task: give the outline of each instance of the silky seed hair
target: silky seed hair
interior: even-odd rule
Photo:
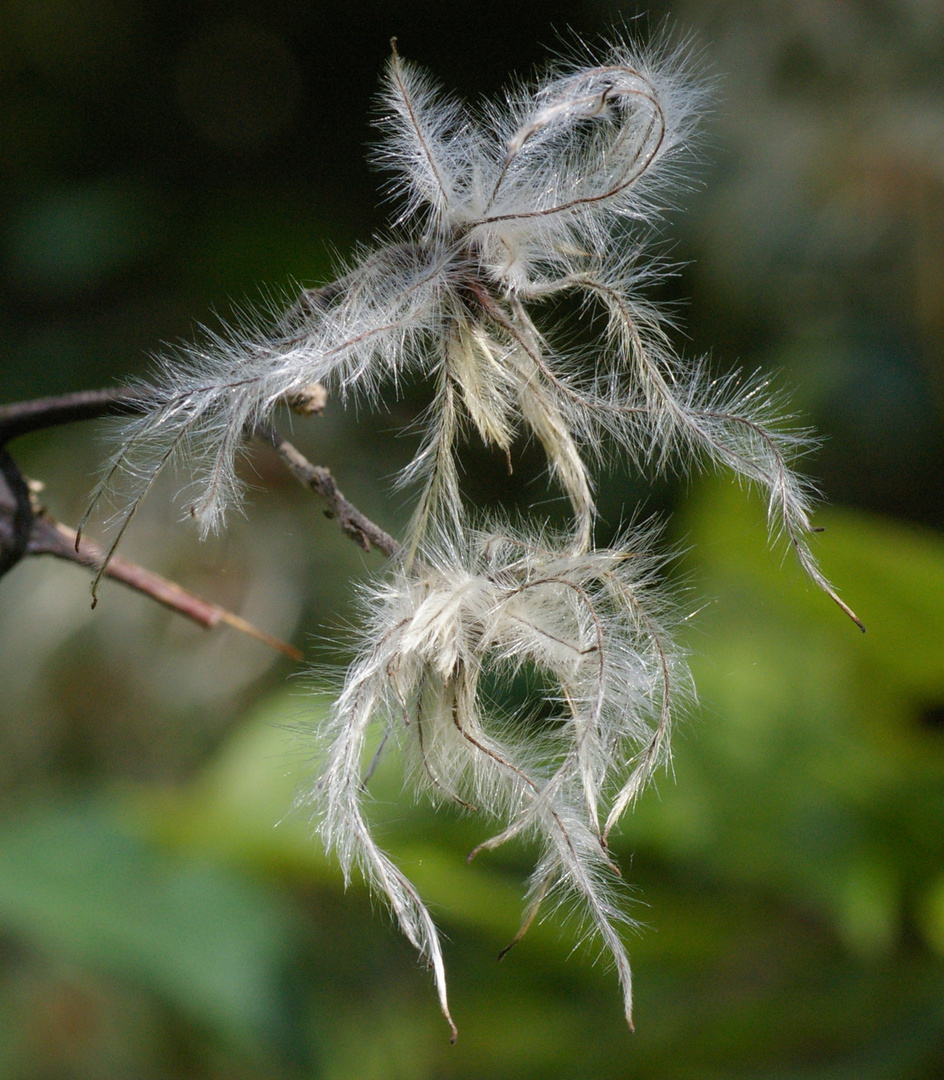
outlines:
[[[607,844],[611,831],[667,755],[674,704],[689,695],[688,671],[672,640],[678,618],[658,585],[652,529],[629,532],[608,549],[594,549],[594,469],[607,454],[630,459],[643,473],[718,467],[766,493],[771,536],[785,538],[809,578],[859,623],[823,575],[810,549],[812,491],[793,469],[814,441],[791,421],[766,379],[711,375],[705,362],[680,358],[672,345],[670,321],[644,290],[666,270],[649,243],[688,163],[705,92],[688,47],[658,41],[646,48],[619,36],[598,51],[578,44],[574,61],[559,60],[541,76],[473,111],[393,48],[381,89],[376,162],[387,171],[398,211],[388,237],[361,251],[333,283],[303,291],[287,312],[214,333],[162,360],[92,499],[118,498],[117,543],[163,466],[181,457],[192,471],[191,510],[205,531],[217,527],[242,494],[234,464],[248,437],[278,405],[317,383],[341,397],[375,401],[418,374],[432,387],[419,449],[399,480],[417,495],[405,542],[385,574],[363,594],[363,631],[331,718],[320,734],[324,766],[302,803],[316,807],[322,841],[338,855],[346,880],[358,868],[432,969],[441,1007],[451,1026],[443,951],[435,923],[411,882],[378,845],[369,826],[369,744],[400,751],[408,785],[437,802],[449,802],[493,824],[473,855],[523,836],[539,846],[519,936],[554,901],[575,912],[618,969],[627,1020],[632,1026],[632,979],[619,927],[628,920],[614,894],[619,874]],[[570,503],[571,528],[553,537],[541,523],[477,526],[468,518],[455,457],[458,442],[469,429],[512,461],[523,436],[543,447],[550,477]],[[539,673],[545,725],[501,706],[500,687],[525,670]],[[576,300],[591,342],[564,347],[554,311],[559,300]]]
[[[513,533],[467,530],[460,540],[443,535],[365,591],[362,646],[322,735],[326,765],[313,794],[326,847],[337,852],[347,880],[357,866],[374,889],[386,896],[404,933],[431,962],[444,1012],[448,1015],[441,945],[431,919],[412,887],[373,840],[365,808],[368,745],[399,748],[410,784],[437,802],[448,802],[497,823],[498,832],[483,838],[473,855],[522,836],[538,843],[540,855],[531,880],[523,925],[529,925],[543,902],[566,903],[611,955],[623,986],[626,1017],[632,1023],[632,985],[628,959],[617,928],[627,918],[612,896],[619,874],[608,850],[607,835],[657,767],[667,759],[669,726],[675,700],[687,695],[689,678],[673,639],[676,617],[658,585],[657,566],[648,552],[651,529],[623,536],[615,547],[573,554],[573,536],[548,537],[530,528]],[[538,732],[521,716],[508,717],[483,686],[487,676],[505,680],[527,667],[540,673],[550,717]]]
[[[579,64],[558,63],[536,83],[516,85],[501,99],[474,114],[394,50],[385,75],[376,160],[393,171],[402,209],[390,240],[362,254],[356,265],[329,286],[305,291],[285,317],[247,331],[219,332],[161,362],[142,415],[131,422],[93,500],[122,482],[125,490],[119,536],[159,471],[176,455],[185,455],[194,472],[191,512],[209,531],[242,494],[234,465],[246,437],[282,401],[313,383],[371,399],[414,369],[430,374],[435,388],[423,444],[402,478],[420,488],[409,550],[443,517],[457,525],[464,512],[453,451],[465,418],[485,441],[508,454],[517,435],[530,431],[545,449],[551,475],[568,496],[577,523],[575,551],[590,547],[595,510],[588,460],[603,446],[652,468],[710,463],[728,468],[768,492],[771,532],[785,535],[808,575],[851,615],[822,574],[809,548],[810,494],[791,466],[810,446],[806,433],[779,425],[776,399],[763,382],[709,379],[700,363],[683,362],[674,354],[658,310],[639,296],[639,281],[658,275],[658,263],[645,260],[644,236],[653,230],[689,148],[704,96],[700,82],[685,71],[689,50],[616,41],[595,55],[585,48]],[[608,328],[595,347],[569,353],[554,347],[553,328],[542,325],[546,300],[572,294],[605,313]]]

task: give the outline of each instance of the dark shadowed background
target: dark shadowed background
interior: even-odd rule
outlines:
[[[601,535],[640,513],[666,516],[692,621],[689,640],[700,700],[677,734],[674,768],[641,801],[616,844],[642,930],[630,944],[638,990],[637,1035],[624,1031],[615,976],[551,916],[498,966],[494,960],[518,925],[527,850],[464,863],[480,836],[473,822],[418,806],[399,793],[395,769],[376,777],[380,835],[432,901],[444,930],[459,1043],[451,1048],[428,978],[382,912],[356,886],[346,893],[291,800],[312,772],[308,731],[327,706],[308,670],[225,628],[206,633],[113,584],[92,613],[84,571],[46,559],[25,560],[0,582],[0,1074],[13,1080],[523,1078],[931,1080],[944,1072],[944,16],[939,0],[682,0],[640,8],[608,2],[346,3],[7,0],[0,12],[0,402],[117,383],[147,371],[149,355],[246,305],[270,304],[324,278],[393,215],[366,160],[373,98],[390,43],[471,100],[530,70],[572,36],[687,34],[715,90],[691,187],[667,215],[659,247],[681,266],[659,295],[679,311],[678,348],[726,368],[769,369],[825,440],[806,466],[826,496],[817,553],[869,630],[864,637],[766,545],[764,507],[725,476],[646,481],[615,463],[601,482]],[[154,491],[122,550],[300,647],[312,664],[344,661],[354,584],[382,566],[380,555],[359,553],[264,449],[249,465],[253,496],[225,534],[201,545],[174,502],[174,477]],[[295,421],[293,438],[370,516],[395,534],[410,511],[389,480],[410,455],[424,387],[414,386],[376,415],[330,402],[324,417]],[[76,523],[108,447],[104,425],[75,425],[10,444],[55,516]],[[524,452],[514,476],[473,447],[466,459],[468,490],[481,502],[555,514],[538,455]]]

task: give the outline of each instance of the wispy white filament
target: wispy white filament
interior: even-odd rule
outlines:
[[[303,292],[292,308],[267,324],[213,335],[164,362],[96,494],[127,491],[119,537],[161,468],[179,452],[194,464],[192,511],[209,530],[240,495],[234,464],[244,439],[280,402],[313,383],[371,400],[410,372],[424,372],[434,389],[421,448],[400,479],[420,489],[404,553],[366,597],[366,629],[326,734],[325,766],[315,793],[325,844],[336,851],[347,876],[358,865],[433,970],[443,1011],[449,1017],[442,950],[433,920],[411,884],[374,841],[365,812],[365,751],[372,728],[381,727],[385,746],[400,745],[413,786],[494,819],[494,833],[477,852],[523,835],[540,843],[523,930],[548,898],[573,902],[614,960],[631,1022],[631,976],[618,925],[626,920],[610,894],[617,871],[607,852],[607,836],[667,753],[672,700],[687,683],[645,553],[651,536],[626,536],[617,549],[593,550],[593,463],[603,452],[622,452],[644,470],[722,466],[767,493],[771,534],[785,535],[807,574],[851,616],[812,558],[809,491],[790,466],[811,444],[806,432],[784,428],[765,381],[710,377],[702,363],[681,361],[671,347],[664,318],[642,293],[661,268],[643,249],[690,143],[703,92],[686,71],[685,50],[615,42],[601,53],[562,65],[474,114],[393,50],[384,81],[377,161],[391,172],[402,209],[392,238],[367,251],[333,284]],[[572,509],[573,525],[566,537],[548,538],[541,529],[469,529],[454,455],[458,439],[469,428],[512,460],[521,436],[534,436]],[[550,690],[541,724],[504,711],[482,690],[524,669],[537,672]],[[576,297],[597,340],[566,352],[555,340],[554,302]]]
[[[806,540],[811,530],[807,492],[791,471],[791,460],[809,444],[802,432],[781,433],[771,399],[756,383],[739,392],[731,379],[720,388],[673,354],[657,311],[640,297],[640,284],[658,273],[632,234],[655,224],[662,194],[688,148],[703,93],[684,71],[684,51],[659,48],[650,55],[617,41],[602,56],[553,70],[533,87],[519,86],[477,118],[437,88],[427,74],[393,54],[386,73],[378,160],[393,171],[403,201],[399,237],[364,254],[350,272],[329,286],[304,292],[292,310],[269,326],[212,336],[163,363],[144,415],[132,422],[99,491],[126,482],[129,517],[163,465],[180,451],[194,463],[192,512],[209,530],[240,493],[234,465],[247,431],[264,420],[279,401],[314,382],[370,397],[411,368],[433,373],[437,389],[425,443],[403,478],[423,485],[412,533],[416,542],[443,515],[457,525],[463,513],[453,452],[465,417],[484,439],[509,454],[516,435],[530,429],[547,453],[551,473],[568,495],[577,521],[576,549],[589,547],[595,510],[585,451],[597,452],[602,437],[650,467],[702,458],[725,466],[768,490],[772,531],[785,533],[807,573],[848,612],[819,571]],[[568,355],[554,347],[543,312],[549,299],[571,294],[603,309],[609,322],[604,340],[587,354]]]
[[[327,730],[326,765],[316,792],[325,844],[336,851],[347,876],[357,864],[373,887],[386,896],[404,932],[432,962],[445,1011],[445,987],[439,942],[428,914],[409,885],[374,842],[364,816],[366,749],[370,729],[379,728],[385,746],[400,746],[412,784],[431,795],[497,819],[500,829],[475,850],[491,849],[519,835],[538,839],[543,850],[531,882],[531,920],[542,898],[572,901],[613,957],[624,988],[627,1019],[631,1017],[631,971],[616,926],[626,919],[610,896],[615,870],[605,843],[609,830],[667,753],[671,698],[688,682],[666,626],[665,603],[655,588],[653,560],[629,545],[574,555],[572,537],[556,540],[534,535],[467,532],[461,541],[445,539],[420,549],[411,566],[397,569],[365,595],[365,625],[360,657],[351,667]],[[509,677],[524,668],[533,669],[550,688],[543,701],[552,715],[539,724],[506,714],[482,689],[484,680]]]

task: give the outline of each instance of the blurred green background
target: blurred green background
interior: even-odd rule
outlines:
[[[649,484],[616,468],[601,481],[602,533],[640,512],[667,515],[691,623],[689,641],[700,699],[677,733],[674,766],[641,801],[615,844],[642,928],[631,944],[637,987],[637,1035],[625,1031],[615,977],[550,917],[498,966],[494,960],[517,928],[528,850],[463,861],[480,834],[474,822],[412,804],[391,770],[376,777],[380,835],[428,897],[443,928],[459,1042],[451,1047],[425,971],[363,889],[344,890],[291,801],[312,775],[310,731],[327,705],[306,671],[227,629],[206,634],[113,584],[90,612],[87,579],[76,567],[31,559],[0,581],[0,1077],[18,1080],[573,1078],[928,1080],[944,1075],[944,17],[941,0],[688,0],[637,7],[609,2],[345,3],[8,0],[0,9],[0,400],[115,384],[146,369],[148,355],[232,310],[318,281],[390,216],[366,159],[371,102],[390,41],[467,97],[496,92],[510,72],[526,73],[570,32],[592,37],[617,22],[644,36],[664,23],[691,33],[717,88],[684,214],[669,214],[663,241],[683,269],[659,294],[679,307],[686,354],[710,352],[719,367],[770,368],[827,440],[807,466],[828,497],[818,549],[827,571],[869,627],[865,638],[767,547],[763,509],[725,476]],[[261,450],[246,516],[206,545],[177,520],[173,478],[150,498],[122,550],[303,648],[312,663],[344,660],[354,583],[379,568],[380,557],[359,553]],[[418,386],[377,417],[331,405],[323,418],[296,422],[293,438],[373,518],[395,533],[409,512],[388,482],[413,445],[398,435],[423,404]],[[106,447],[104,428],[81,425],[19,440],[12,448],[58,518],[77,522]],[[535,455],[508,481],[497,462],[470,454],[468,484],[483,500],[553,511]]]

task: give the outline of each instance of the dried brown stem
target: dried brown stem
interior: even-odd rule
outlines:
[[[369,551],[372,545],[389,557],[394,556],[400,552],[401,546],[394,538],[372,522],[347,500],[339,490],[330,471],[324,467],[314,465],[271,426],[259,426],[254,433],[257,437],[271,444],[283,462],[302,484],[325,501],[328,505],[327,516],[337,519],[342,531],[364,550]]]
[[[26,555],[48,554],[82,565],[123,583],[210,630],[222,621],[299,661],[303,655],[291,645],[272,637],[232,612],[199,597],[175,583],[135,563],[111,553],[57,521],[30,501],[28,486],[12,456],[3,448],[10,440],[40,429],[76,421],[137,412],[146,407],[147,389],[114,388],[78,392],[0,406],[0,576]],[[328,516],[337,518],[343,531],[365,551],[372,545],[389,557],[399,553],[400,544],[355,508],[338,489],[329,470],[312,464],[291,444],[270,427],[257,429],[256,435],[270,442],[290,471],[328,504]],[[324,397],[313,389],[301,404],[306,413],[318,412],[324,405]]]
[[[266,633],[239,616],[190,592],[179,585],[117,554],[109,562],[105,575],[149,597],[207,629],[212,629],[222,622],[264,643],[297,661],[303,660],[303,654],[292,646]],[[99,569],[105,556],[104,549],[85,537],[76,548],[76,532],[42,512],[34,517],[27,553],[31,555],[48,554],[93,569]]]

